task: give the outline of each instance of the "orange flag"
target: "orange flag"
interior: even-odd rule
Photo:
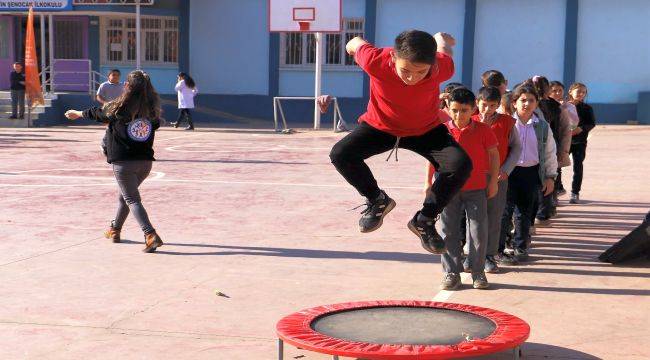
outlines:
[[[34,19],[32,6],[29,10],[26,35],[25,58],[25,75],[26,97],[30,106],[35,106],[39,104],[44,105],[44,100],[39,77],[38,62],[35,39],[34,28]]]

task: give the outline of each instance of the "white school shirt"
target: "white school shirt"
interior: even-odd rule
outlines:
[[[192,89],[186,86],[185,80],[180,80],[175,87],[175,91],[177,92],[178,102],[178,109],[194,109],[194,98],[198,91],[196,87]]]

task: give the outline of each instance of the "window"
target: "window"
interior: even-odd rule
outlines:
[[[141,22],[141,61],[143,65],[176,65],[178,61],[178,19],[165,17],[142,17]],[[114,18],[102,18],[102,65],[134,65],[136,61],[136,23],[135,18]]]
[[[347,67],[354,68],[355,63],[353,57],[349,56],[345,50],[345,46],[349,40],[357,36],[364,37],[364,19],[348,18],[343,20],[343,32],[339,33],[328,33],[323,36],[324,45],[323,64],[327,67]],[[310,68],[315,62],[316,43],[314,34],[306,33],[291,32],[281,34],[280,64],[284,68]]]

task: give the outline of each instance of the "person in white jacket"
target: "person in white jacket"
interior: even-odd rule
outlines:
[[[171,123],[175,128],[179,127],[184,119],[187,119],[188,125],[184,130],[194,130],[194,126],[190,109],[194,109],[194,97],[198,94],[198,90],[194,81],[191,76],[183,72],[179,73],[175,87],[175,91],[177,92],[179,114],[176,122]]]

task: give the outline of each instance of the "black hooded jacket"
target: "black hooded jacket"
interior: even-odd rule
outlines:
[[[155,160],[153,147],[155,135],[155,131],[160,127],[160,120],[156,119],[152,120],[140,117],[132,117],[128,114],[118,111],[116,114],[108,115],[99,107],[94,107],[83,111],[83,117],[108,124],[108,128],[106,132],[106,154],[108,164],[117,161],[146,160]]]

